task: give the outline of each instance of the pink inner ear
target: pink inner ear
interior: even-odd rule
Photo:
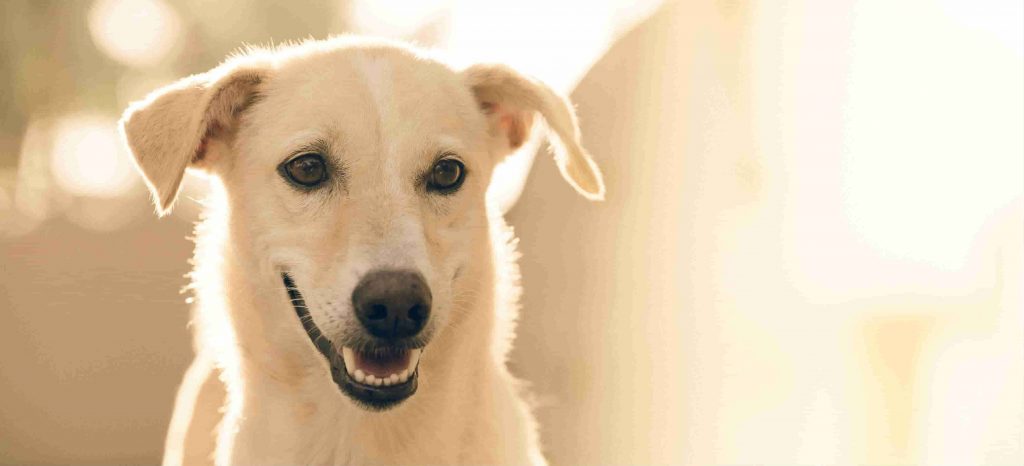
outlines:
[[[500,123],[502,131],[507,135],[509,142],[511,148],[516,149],[520,147],[525,141],[526,137],[526,130],[524,120],[520,112],[515,114],[502,114]]]
[[[527,114],[519,110],[512,107],[496,103],[488,102],[484,102],[480,104],[481,109],[491,118],[492,124],[496,124],[501,133],[505,135],[511,149],[517,149],[524,143],[528,135],[527,121]]]
[[[204,159],[208,148],[210,139],[218,136],[223,130],[223,125],[216,121],[212,121],[208,123],[207,129],[196,148],[191,161],[194,163]]]
[[[192,163],[200,160],[204,157],[208,143],[208,135],[203,137],[198,145],[195,150],[192,159]]]

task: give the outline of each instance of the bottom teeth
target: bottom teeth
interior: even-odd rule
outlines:
[[[370,386],[389,386],[407,382],[416,369],[423,349],[412,349],[407,367],[399,373],[393,373],[387,376],[377,376],[373,374],[368,374],[356,366],[356,356],[353,350],[348,347],[342,347],[342,354],[346,367],[348,373],[356,382]]]

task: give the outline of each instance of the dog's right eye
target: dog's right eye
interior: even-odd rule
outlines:
[[[283,163],[280,168],[282,175],[291,183],[301,188],[313,188],[323,183],[328,178],[328,172],[326,164],[323,157],[319,154],[315,153],[306,153],[293,158]]]

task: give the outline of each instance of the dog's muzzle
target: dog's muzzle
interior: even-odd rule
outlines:
[[[420,335],[430,315],[431,297],[429,288],[418,273],[404,271],[377,271],[367,274],[357,286],[352,296],[353,308],[368,337],[357,342],[337,345],[317,327],[311,316],[300,291],[287,273],[281,275],[289,297],[303,327],[314,346],[328,362],[332,379],[342,392],[367,409],[382,410],[391,408],[415,393],[418,386],[418,363],[426,342]]]

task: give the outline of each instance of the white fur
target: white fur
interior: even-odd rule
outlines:
[[[197,299],[194,317],[197,359],[181,387],[166,445],[165,465],[214,459],[221,464],[544,464],[535,424],[518,383],[504,366],[513,333],[518,276],[513,235],[484,196],[494,165],[528,137],[535,114],[544,118],[553,130],[555,158],[567,180],[588,198],[601,198],[605,190],[597,168],[581,146],[572,106],[545,86],[502,66],[480,65],[459,71],[407,46],[348,37],[272,50],[250,50],[215,69],[160,90],[128,109],[122,122],[125,137],[162,213],[171,208],[185,166],[208,173],[214,186],[199,228],[192,283]],[[434,296],[432,315],[424,332],[434,335],[421,357],[419,391],[392,410],[371,413],[351,402],[330,379],[328,364],[306,337],[281,282],[280,272],[287,270],[303,294],[313,320],[328,336],[358,328],[349,299],[361,275],[380,267],[412,268],[422,273]],[[275,169],[283,160],[315,141],[344,168],[345,176],[314,192],[300,192],[287,185]],[[469,167],[465,183],[455,195],[443,196],[425,191],[416,181],[440,153],[456,154]]]

